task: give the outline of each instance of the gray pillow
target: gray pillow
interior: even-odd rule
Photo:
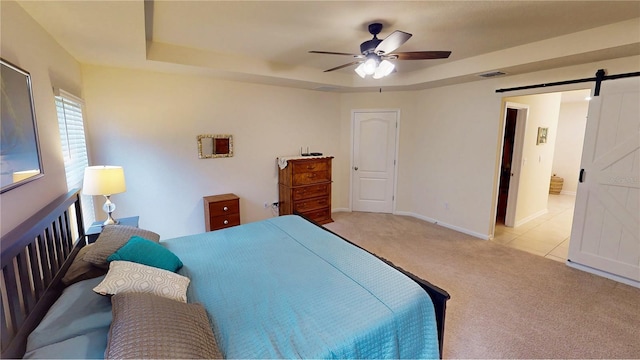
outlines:
[[[107,274],[107,269],[96,266],[84,260],[84,256],[95,244],[90,244],[81,248],[75,257],[72,263],[63,277],[62,281],[64,285],[68,286],[79,281],[93,278]]]
[[[130,226],[122,225],[106,225],[100,234],[94,245],[84,256],[84,260],[99,267],[108,268],[107,258],[127,243],[132,236],[138,236],[155,242],[159,242],[160,236],[154,232]]]
[[[109,332],[107,348],[104,355],[106,359],[150,359],[223,358],[219,350],[205,310],[200,304],[192,304],[184,303],[151,294],[139,293],[121,293],[112,296],[112,322]]]

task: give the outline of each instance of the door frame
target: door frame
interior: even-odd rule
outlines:
[[[496,163],[494,192],[495,196],[491,219],[491,237],[493,237],[495,230],[495,224],[497,216],[497,209],[499,193],[500,177],[504,147],[504,135],[506,126],[507,110],[509,108],[517,110],[516,123],[511,168],[513,175],[509,183],[509,187],[508,196],[505,219],[505,226],[514,226],[516,213],[518,192],[522,167],[522,157],[524,140],[529,111],[529,105],[512,102],[504,102],[501,128],[502,130],[499,137],[499,149]]]
[[[370,113],[393,112],[396,114],[396,121],[397,125],[396,127],[394,157],[393,185],[392,202],[392,214],[396,214],[397,185],[399,161],[398,163],[400,132],[400,118],[401,112],[399,108],[393,108],[389,109],[351,109],[351,116],[350,156],[349,173],[349,212],[353,211],[353,179],[354,175],[353,171],[354,165],[355,128],[355,113]]]

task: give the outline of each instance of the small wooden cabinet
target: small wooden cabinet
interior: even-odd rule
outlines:
[[[286,167],[279,169],[279,215],[297,214],[307,218],[319,224],[324,224],[332,222],[331,213],[331,162],[333,157],[322,157],[318,158],[303,158],[287,159],[286,163]]]
[[[230,227],[240,225],[240,212],[239,197],[234,194],[223,194],[204,197],[205,226],[207,231],[211,231]]]

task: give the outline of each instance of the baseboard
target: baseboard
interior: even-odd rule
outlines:
[[[573,268],[584,271],[589,273],[607,278],[633,287],[640,288],[640,282],[610,273],[600,270],[584,265],[573,262],[571,260],[567,260],[566,265]]]
[[[567,195],[576,196],[577,192],[573,191],[569,191],[563,190],[559,193],[562,195]]]
[[[340,212],[351,212],[351,209],[347,208],[334,208],[330,211],[333,213]]]
[[[515,222],[514,227],[520,226],[539,217],[548,213],[548,209],[544,209],[521,220]]]
[[[461,227],[445,223],[432,218],[410,212],[397,211],[393,214],[400,215],[409,216],[428,222],[447,228],[452,230],[472,236],[478,238],[485,240],[489,240],[489,236],[485,234],[478,233]]]

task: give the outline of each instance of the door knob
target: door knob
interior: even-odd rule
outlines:
[[[355,165],[354,170],[357,171],[358,169],[357,165],[356,167]]]

